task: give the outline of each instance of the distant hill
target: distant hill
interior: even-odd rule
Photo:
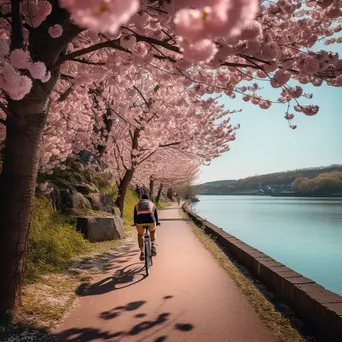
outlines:
[[[330,165],[330,166],[310,168],[300,169],[289,171],[273,173],[249,177],[244,179],[234,180],[226,180],[210,182],[194,186],[193,188],[197,194],[220,195],[230,194],[234,195],[251,194],[274,194],[299,192],[298,181],[293,188],[291,184],[299,178],[302,179],[311,180],[321,175],[326,176],[325,174],[336,173],[342,172],[342,165]],[[330,181],[330,187],[328,192],[342,192],[342,179],[340,183],[335,175],[336,180],[332,188]],[[311,193],[315,189],[311,186]],[[320,187],[321,192],[325,190]],[[302,188],[306,188],[303,185]]]

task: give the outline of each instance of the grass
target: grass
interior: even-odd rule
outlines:
[[[134,222],[134,208],[136,204],[139,200],[139,198],[135,191],[131,190],[133,189],[128,189],[125,200],[123,216],[124,221],[125,225],[125,228],[129,229],[133,229],[131,227]]]
[[[40,328],[50,328],[70,309],[76,297],[75,291],[82,282],[95,274],[102,273],[108,260],[108,251],[117,249],[124,243],[121,239],[94,243],[89,243],[75,228],[75,218],[71,216],[65,216],[55,211],[47,199],[38,196],[35,200],[35,205],[25,275],[25,284],[23,288],[23,304],[20,310],[16,313],[15,322],[20,323],[24,322]],[[134,206],[139,199],[133,190],[129,190],[125,199],[124,220],[127,239],[133,238],[133,212]],[[92,264],[90,268],[80,270],[74,265],[83,263]],[[99,212],[90,211],[86,214],[99,214]]]
[[[298,331],[291,326],[290,320],[282,315],[275,307],[259,290],[248,277],[241,272],[229,259],[227,256],[211,238],[192,222],[190,222],[191,229],[199,240],[217,261],[230,277],[241,291],[247,298],[253,307],[259,317],[272,332],[276,337],[278,342],[303,342],[307,341]],[[180,211],[182,216],[187,216],[181,209]]]
[[[66,262],[76,255],[90,251],[91,247],[90,243],[84,239],[82,235],[76,231],[75,226],[71,224],[69,218],[60,214],[54,210],[48,200],[42,197],[36,197],[32,225],[32,229],[29,242],[29,249],[27,259],[25,275],[25,280],[31,282],[39,280],[40,276],[49,272],[57,272],[63,270]]]
[[[157,209],[163,209],[168,207],[176,203],[174,202],[159,202],[157,205]]]

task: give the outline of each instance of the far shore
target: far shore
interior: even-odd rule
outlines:
[[[198,194],[198,196],[248,196],[269,197],[291,197],[312,198],[342,198],[342,193],[334,194],[310,195],[300,194],[295,193],[291,194],[275,194],[271,195],[267,194],[247,193],[209,193],[211,194],[205,193],[201,193],[203,194]]]

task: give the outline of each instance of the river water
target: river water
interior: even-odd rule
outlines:
[[[329,290],[342,295],[342,198],[289,198],[254,196],[199,196],[200,202],[194,204],[193,209],[202,217],[248,244],[254,247],[296,271],[320,284]]]

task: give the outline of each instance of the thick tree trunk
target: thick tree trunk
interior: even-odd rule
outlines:
[[[31,30],[29,38],[29,50],[34,60],[43,62],[52,75],[50,80],[44,84],[37,80],[33,80],[33,86],[30,92],[23,100],[18,101],[8,100],[8,109],[10,113],[6,119],[6,133],[5,148],[3,152],[3,167],[0,180],[0,316],[10,310],[15,310],[21,301],[21,288],[26,257],[38,167],[40,144],[48,110],[48,99],[59,75],[59,68],[58,59],[69,42],[83,30],[70,23],[68,12],[59,8],[57,0],[50,0],[52,7],[52,13],[48,16],[43,25]],[[21,18],[15,10],[12,17],[13,26],[11,49],[20,48],[22,43]],[[63,35],[57,39],[53,39],[49,34],[47,28],[58,23],[63,27]]]
[[[115,204],[120,210],[121,212],[121,216],[123,216],[124,204],[126,194],[129,186],[134,175],[135,169],[133,168],[128,170],[127,170],[119,185],[118,190],[118,196],[116,201]]]
[[[163,187],[163,183],[160,183],[158,190],[158,191],[156,199],[156,204],[158,204],[160,200],[161,195]]]
[[[152,202],[154,202],[154,179],[151,175],[150,179],[149,188],[149,197]]]
[[[39,148],[46,117],[44,110],[45,100],[31,104],[24,101],[20,106],[18,102],[10,108],[16,115],[6,118],[7,130],[4,154],[4,161],[0,181],[0,315],[17,308],[21,301],[21,288],[26,257],[32,212],[39,158]],[[24,111],[25,115],[21,115]]]

